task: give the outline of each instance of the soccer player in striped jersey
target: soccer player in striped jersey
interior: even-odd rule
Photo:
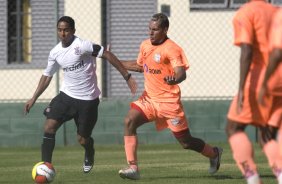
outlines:
[[[56,133],[60,126],[67,121],[74,119],[77,129],[77,138],[79,143],[84,147],[85,151],[83,166],[83,172],[87,173],[92,169],[94,162],[94,157],[95,151],[93,138],[91,137],[92,131],[97,121],[99,100],[100,91],[97,84],[96,67],[96,57],[107,59],[120,73],[124,78],[133,95],[136,91],[137,86],[135,81],[123,66],[116,56],[109,51],[104,50],[103,46],[93,43],[89,41],[83,40],[75,35],[75,22],[70,16],[62,16],[57,23],[57,33],[60,41],[50,52],[46,69],[45,69],[36,89],[31,99],[27,101],[24,107],[25,113],[28,113],[38,98],[46,89],[49,85],[54,74],[61,68],[63,69],[64,79],[60,89],[60,93],[52,99],[49,105],[44,112],[46,119],[44,127],[44,133],[42,146],[41,150],[42,154],[42,161],[48,162],[52,163],[52,155],[55,145],[55,139]]]

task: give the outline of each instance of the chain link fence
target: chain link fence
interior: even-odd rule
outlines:
[[[128,36],[128,32],[120,31],[120,44],[130,44],[131,50],[124,50],[125,55],[120,55],[120,50],[112,49],[113,53],[119,56],[121,60],[137,58],[127,58],[137,55],[140,42],[147,37],[148,24],[152,13],[163,11],[169,15],[170,25],[168,36],[183,48],[190,63],[190,67],[187,73],[187,79],[181,83],[182,95],[184,99],[214,99],[218,100],[229,99],[235,94],[239,77],[238,72],[239,49],[233,46],[233,39],[232,20],[235,10],[222,11],[192,11],[189,7],[189,1],[177,0],[162,0],[150,2],[151,11],[145,11],[142,7],[145,1],[139,0],[135,1],[125,0],[85,0],[81,1],[69,0],[40,1],[32,0],[18,0],[12,1],[0,0],[1,8],[3,15],[0,22],[3,26],[0,33],[4,41],[3,56],[0,62],[1,70],[0,79],[0,102],[23,102],[30,98],[35,90],[47,62],[49,52],[57,42],[56,29],[57,18],[64,14],[73,17],[76,22],[76,35],[84,39],[91,40],[96,43],[104,46],[108,43],[114,42],[111,30],[120,26],[130,32],[134,37]],[[118,99],[127,99],[130,94],[122,92],[114,97],[111,93],[104,93],[109,88],[115,88],[114,84],[109,85],[111,81],[107,67],[102,60],[97,59],[97,73],[99,86],[103,93],[103,97]],[[48,101],[57,94],[62,78],[62,70],[54,77],[50,85],[40,98],[39,101]],[[116,23],[110,17],[117,14],[122,18],[129,17],[122,25],[115,19]],[[138,79],[139,93],[143,90],[142,74],[132,74]],[[143,27],[141,34],[135,34],[134,29],[138,25]],[[136,8],[136,3],[140,3],[140,9],[123,9],[122,6]],[[140,21],[131,21],[130,17],[140,17]],[[118,3],[119,9],[113,9],[113,3]],[[128,56],[128,52],[133,54]]]

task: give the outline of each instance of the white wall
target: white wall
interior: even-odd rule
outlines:
[[[158,0],[159,13],[162,4],[171,5],[171,14],[169,18],[170,22],[170,26],[168,34],[170,38],[177,42],[184,49],[190,63],[190,68],[187,72],[188,77],[186,81],[181,84],[182,92],[182,97],[213,96],[233,96],[236,92],[239,75],[238,73],[239,65],[239,49],[233,46],[233,34],[232,21],[235,11],[189,11],[189,0]]]
[[[233,41],[232,18],[235,11],[189,11],[189,0],[158,0],[158,5],[159,11],[162,4],[171,5],[170,27],[168,35],[172,39],[178,43],[185,51],[191,66],[187,72],[188,78],[181,85],[183,97],[212,96],[233,96],[236,92],[239,75],[238,73],[239,65],[239,49],[233,46]],[[65,0],[65,15],[72,16],[76,22],[76,34],[82,38],[90,40],[101,45],[101,6],[100,1],[96,0],[94,5],[93,0],[85,0],[77,6],[77,0]],[[23,101],[31,97],[36,87],[43,70],[28,70],[1,70],[0,75],[0,95],[0,100],[19,99]],[[56,95],[56,75],[49,87],[39,99],[40,100],[47,101]],[[97,73],[99,86],[101,86],[101,60],[97,60]],[[8,85],[5,79],[9,79]]]
[[[96,0],[94,5],[93,0],[83,0],[83,2],[78,5],[76,0],[65,0],[65,15],[71,16],[75,20],[76,26],[76,35],[84,39],[90,40],[97,44],[101,44],[101,6],[100,1]],[[25,101],[31,97],[36,88],[43,71],[42,69],[36,70],[21,69],[17,70],[1,70],[0,75],[1,80],[0,81],[1,88],[0,89],[0,100],[1,102],[5,101],[10,102],[10,100]],[[51,83],[47,90],[42,94],[38,101],[48,101],[57,94],[56,74],[54,76]],[[97,59],[97,72],[99,88],[101,85],[101,59]],[[62,72],[60,72],[60,79],[62,79]],[[7,85],[7,80],[4,79],[9,79]],[[46,63],[47,61],[47,56],[46,57]]]

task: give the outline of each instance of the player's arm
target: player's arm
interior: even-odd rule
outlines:
[[[143,67],[139,65],[138,65],[136,60],[131,60],[129,61],[121,61],[121,62],[126,69],[130,71],[143,73],[144,71]]]
[[[175,74],[170,76],[166,76],[164,79],[165,83],[167,83],[169,85],[175,85],[180,83],[186,79],[186,71],[184,67],[182,66],[177,66],[179,67],[174,67],[174,72]]]
[[[25,114],[29,113],[30,110],[38,98],[46,89],[49,85],[52,79],[52,76],[48,76],[42,75],[39,82],[37,87],[31,99],[27,101],[24,107],[24,112]]]
[[[273,50],[270,54],[269,59],[269,63],[267,67],[263,83],[263,86],[266,86],[269,79],[276,69],[278,66],[280,61],[281,63],[282,61],[282,49],[280,49],[276,48],[278,49],[273,49]]]
[[[268,81],[273,73],[274,73],[279,64],[279,62],[282,62],[282,49],[276,48],[272,50],[269,56],[269,63],[266,70],[264,78],[261,89],[260,90],[258,100],[260,104],[264,105],[264,103],[263,96],[267,94],[268,92],[267,85]]]
[[[240,75],[238,93],[238,105],[237,112],[240,112],[243,105],[244,93],[244,89],[246,81],[246,80],[249,70],[252,60],[253,53],[251,44],[241,43],[240,46],[241,50],[240,61]]]
[[[97,45],[93,45],[93,53],[92,55],[96,57],[99,55],[101,55],[101,58],[103,58],[110,62],[121,74],[127,83],[129,88],[130,88],[132,94],[135,94],[137,89],[137,84],[136,82],[131,75],[122,64],[118,58],[111,52],[106,50],[101,49],[101,46]],[[102,54],[100,53],[102,50]]]
[[[129,71],[138,72],[143,73],[144,71],[142,66],[138,65],[136,60],[120,60],[124,67]],[[111,51],[110,50],[111,47],[109,43],[107,46],[107,51]]]
[[[251,64],[253,52],[252,54],[252,46],[249,44],[244,44],[244,43],[240,45],[241,50],[240,61],[240,74],[239,87],[239,91],[244,89],[247,76]]]

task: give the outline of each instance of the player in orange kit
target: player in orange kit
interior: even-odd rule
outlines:
[[[178,84],[186,79],[186,71],[189,65],[183,50],[177,44],[167,37],[167,33],[169,26],[169,21],[166,15],[159,13],[152,16],[149,25],[149,34],[150,38],[142,42],[137,61],[123,61],[124,66],[129,70],[140,72],[144,72],[145,84],[145,90],[139,99],[131,103],[131,108],[125,118],[125,126],[124,139],[126,158],[129,166],[119,171],[121,177],[135,180],[140,179],[140,175],[138,166],[137,151],[138,142],[137,137],[137,128],[148,122],[154,121],[158,131],[168,127],[184,149],[189,149],[200,153],[210,159],[210,167],[209,171],[212,175],[219,169],[221,156],[223,149],[218,147],[213,147],[207,144],[202,140],[191,136],[182,104],[180,100],[181,96]]]
[[[268,121],[268,125],[271,131],[277,132],[279,128],[278,140],[280,151],[280,155],[276,158],[276,163],[277,170],[281,171],[282,165],[281,161],[282,151],[282,92],[282,9],[280,9],[275,15],[273,19],[271,29],[270,28],[269,47],[270,51],[269,62],[262,85],[261,89],[259,93],[259,101],[261,105],[268,106],[266,98],[271,98],[272,102],[270,108],[270,113]],[[282,184],[282,174],[277,172],[279,184]],[[273,142],[275,142],[276,136],[273,136]]]
[[[269,141],[267,123],[269,112],[268,108],[259,105],[257,100],[258,96],[258,92],[260,88],[268,61],[268,40],[269,28],[271,24],[272,17],[277,8],[263,0],[252,0],[243,6],[237,11],[233,21],[235,39],[234,44],[240,47],[241,51],[240,60],[240,77],[238,93],[234,98],[231,104],[227,117],[227,121],[228,121],[226,129],[229,143],[233,153],[233,157],[237,165],[244,176],[248,184],[260,184],[261,182],[253,156],[253,151],[252,144],[244,130],[249,125],[253,125],[259,128],[262,137],[261,141],[263,149],[274,174],[278,176],[275,164],[278,148],[274,141]],[[270,137],[274,135],[271,133]]]

